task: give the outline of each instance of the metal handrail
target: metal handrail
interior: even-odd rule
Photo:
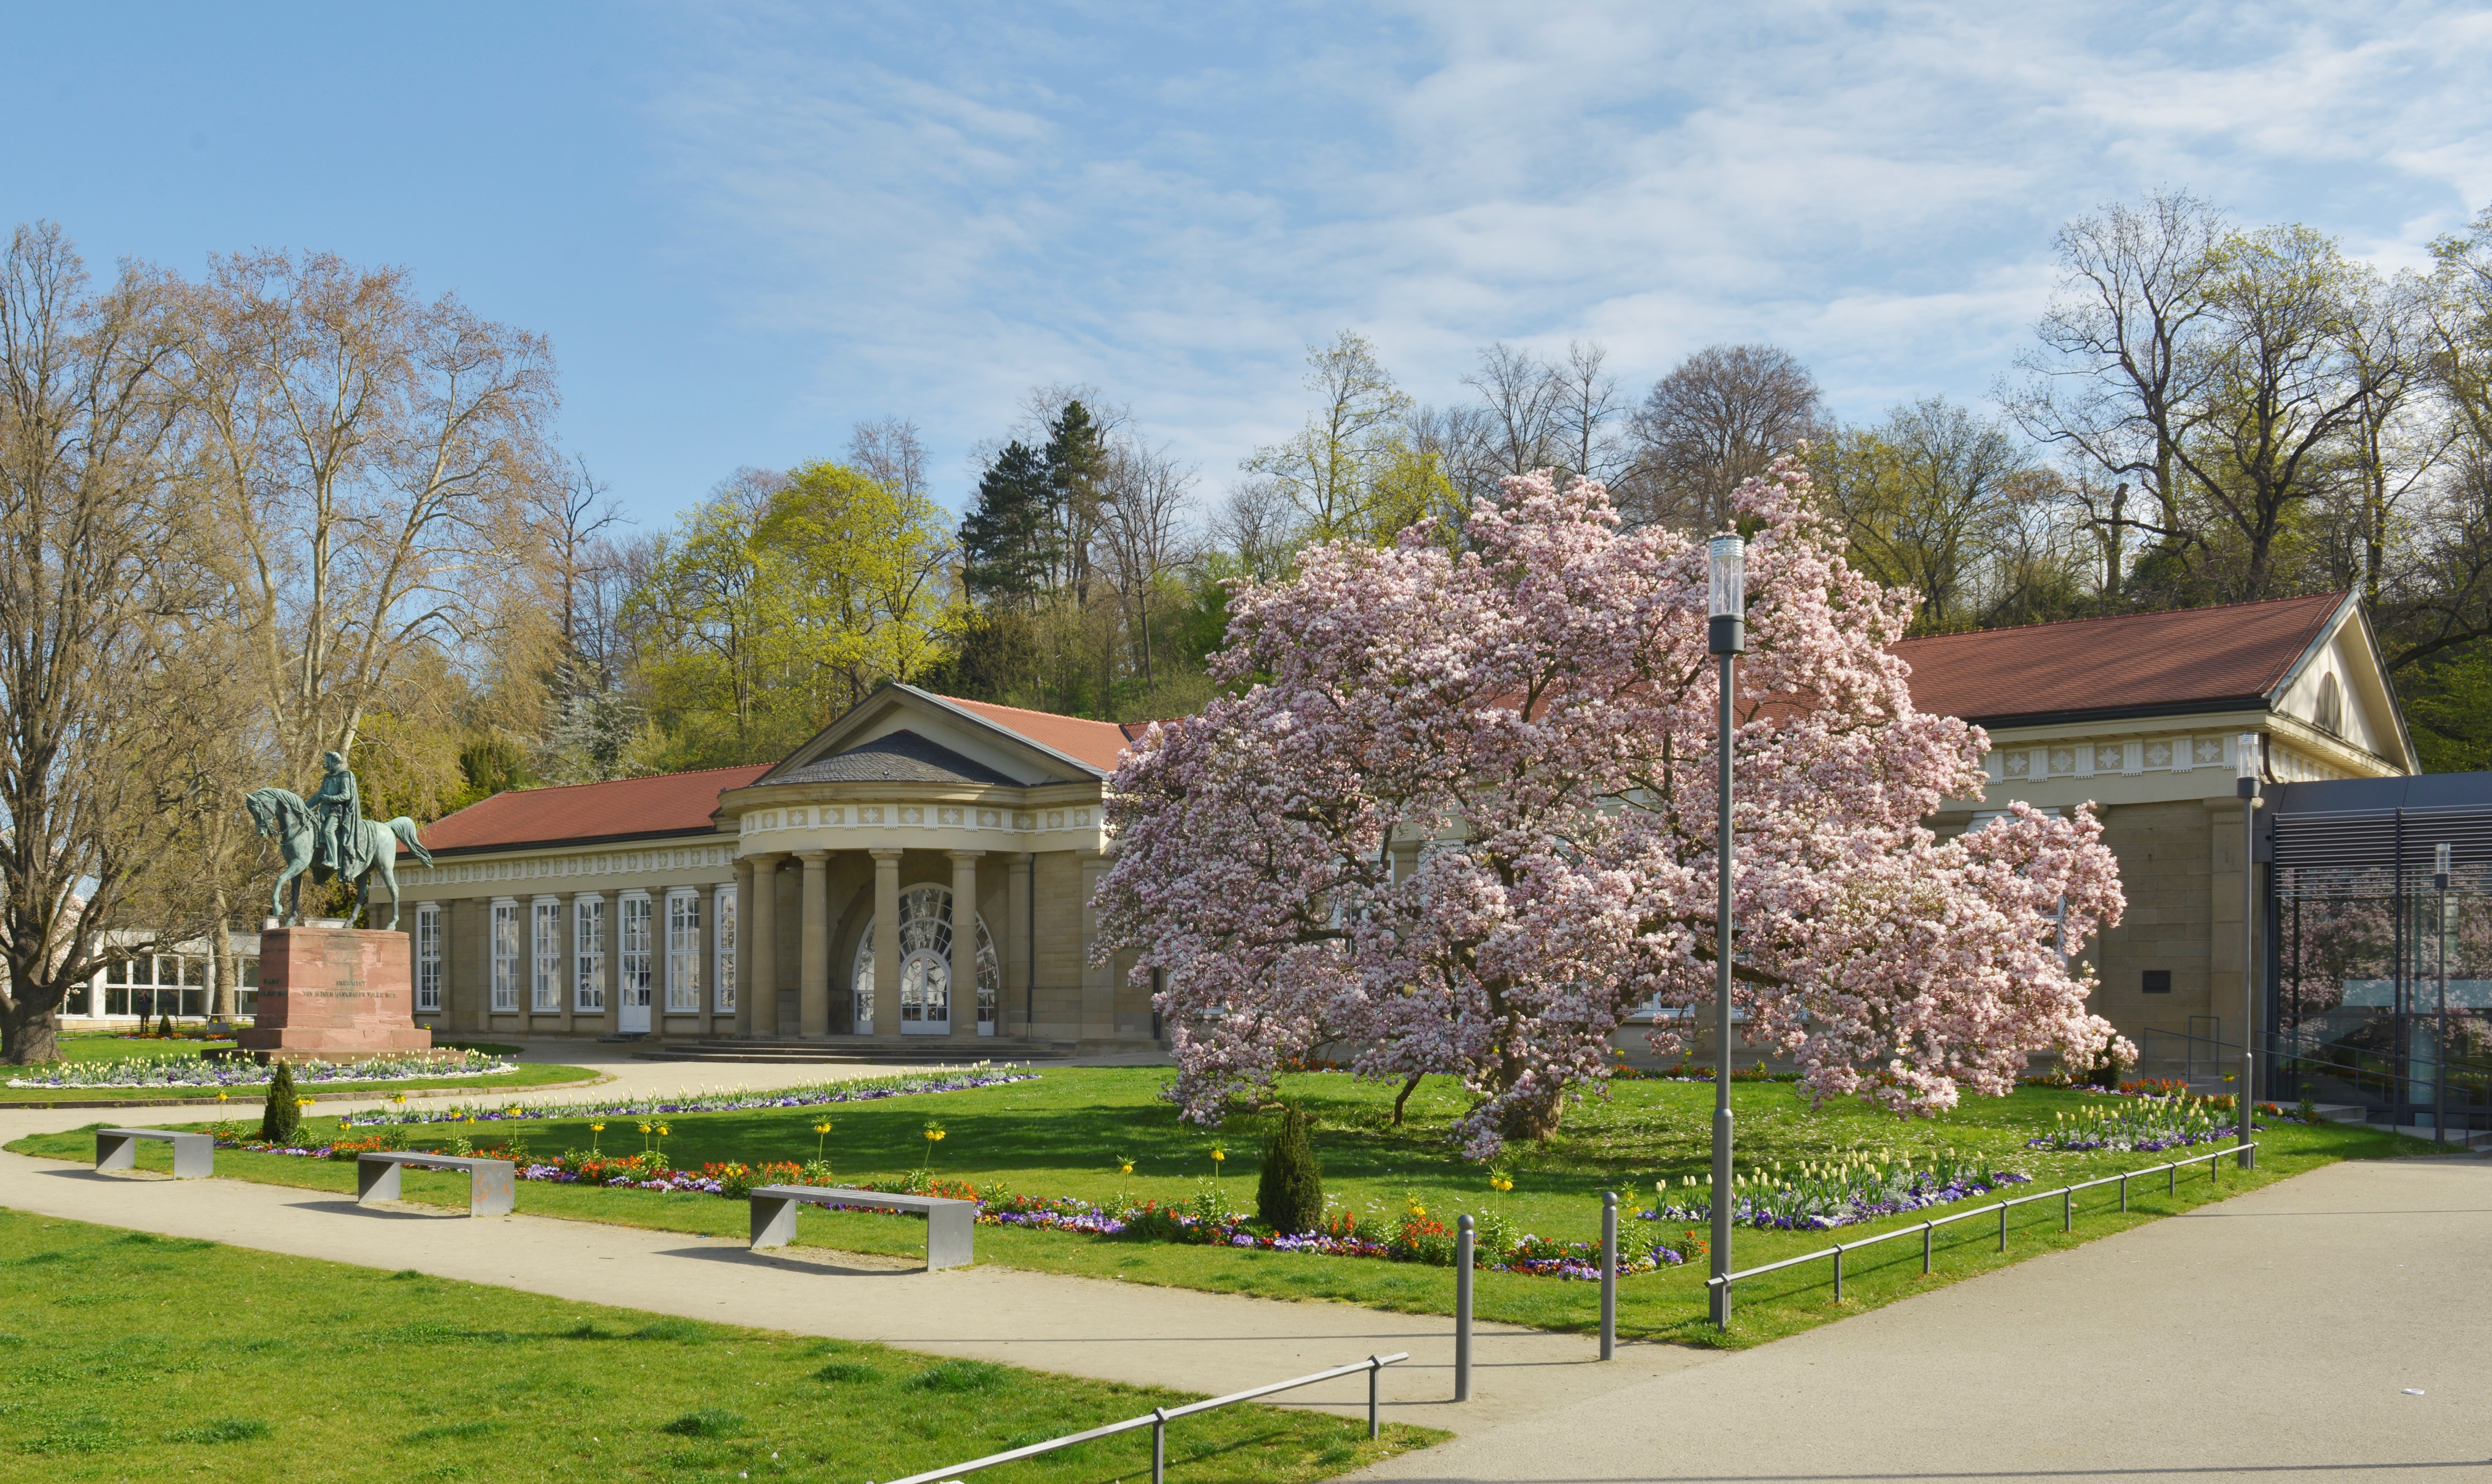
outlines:
[[[1999,1218],[1999,1251],[2005,1251],[2007,1211],[2012,1207],[2059,1197],[2063,1204],[2063,1232],[2073,1231],[2073,1196],[2080,1191],[2116,1183],[2121,1187],[2121,1211],[2128,1209],[2128,1181],[2157,1172],[2171,1172],[2170,1187],[2177,1193],[2177,1171],[2188,1165],[2209,1161],[2211,1179],[2220,1177],[2214,1161],[2236,1154],[2247,1159],[2256,1146],[2254,1140],[2178,1161],[2147,1167],[2046,1191],[2037,1192],[1901,1227],[1894,1231],[1719,1276],[1707,1276],[1706,1287],[1723,1287],[1725,1301],[1717,1310],[1723,1317],[1721,1327],[1728,1328],[1729,1293],[1737,1281],[1816,1261],[1832,1259],[1834,1298],[1839,1302],[1843,1294],[1843,1254],[1917,1233],[1923,1240],[1923,1273],[1932,1271],[1932,1235],[1936,1228],[1996,1212]]]
[[[1368,1421],[1371,1439],[1380,1436],[1380,1427],[1378,1377],[1381,1367],[1409,1359],[1408,1351],[1385,1355],[1372,1355],[1365,1360],[1290,1380],[1173,1408],[1155,1409],[1149,1413],[945,1468],[905,1476],[888,1484],[939,1484],[963,1474],[1004,1465],[1086,1441],[1149,1426],[1153,1429],[1151,1477],[1154,1484],[1164,1484],[1166,1426],[1172,1420],[1364,1371],[1369,1377]]]

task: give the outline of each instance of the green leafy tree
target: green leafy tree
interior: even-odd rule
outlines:
[[[1344,330],[1330,346],[1310,346],[1306,384],[1319,400],[1304,428],[1283,443],[1260,448],[1240,466],[1274,483],[1302,516],[1305,539],[1318,542],[1343,539],[1380,540],[1400,528],[1387,524],[1408,503],[1388,498],[1396,490],[1389,477],[1406,467],[1406,421],[1413,405],[1378,360],[1372,343],[1354,332]]]

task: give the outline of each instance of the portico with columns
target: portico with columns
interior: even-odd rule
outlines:
[[[1120,726],[944,697],[889,684],[774,765],[501,794],[425,830],[439,865],[405,873],[411,902],[433,901],[428,917],[443,1026],[481,1033],[640,1034],[676,1043],[890,1051],[939,1040],[967,1054],[982,1039],[1007,1054],[1035,1044],[1086,1052],[1152,1049],[1162,1043],[1147,993],[1088,959],[1096,926],[1088,904],[1107,860],[1104,787],[1132,733]],[[666,824],[662,858],[702,880],[619,893],[586,881],[576,894],[519,896],[501,880],[577,874],[589,846],[637,824]],[[537,951],[533,901],[546,901],[546,930],[572,933]],[[533,999],[511,985],[548,973],[563,988]],[[707,958],[690,966],[686,934],[700,935]],[[706,968],[697,996],[676,984],[695,967]],[[541,1000],[566,1012],[541,1021],[526,1010]],[[546,838],[568,818],[578,838]]]

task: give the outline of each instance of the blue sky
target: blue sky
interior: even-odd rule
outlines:
[[[2182,185],[2252,221],[2304,220],[2391,269],[2492,202],[2492,17],[2460,4],[2167,7],[1477,5],[632,6],[224,7],[7,5],[11,78],[0,195],[12,220],[57,219],[98,264],[128,253],[196,273],[210,252],[278,245],[409,265],[423,286],[552,337],[563,373],[563,433],[645,526],[661,525],[733,467],[836,455],[858,418],[907,416],[927,430],[940,496],[957,508],[972,484],[972,449],[1005,430],[1032,383],[1087,381],[1131,406],[1141,431],[1197,464],[1210,499],[1248,450],[1297,424],[1303,346],[1356,327],[1422,401],[1455,401],[1477,345],[1602,340],[1624,382],[1640,390],[1688,349],[1718,340],[1778,341],[1809,361],[1848,419],[1934,393],[1982,404],[2051,291],[2053,228],[2102,200]]]

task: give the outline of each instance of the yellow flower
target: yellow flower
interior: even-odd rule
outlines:
[[[602,1132],[606,1125],[602,1122],[592,1122],[589,1126],[593,1132]]]
[[[658,1125],[656,1132],[662,1137],[666,1137],[670,1135],[670,1128],[666,1124],[662,1123]]]
[[[312,1105],[313,1099],[307,1097],[297,1099],[298,1107],[303,1108],[308,1108]]]
[[[638,1131],[641,1132],[645,1134],[651,1132],[652,1125],[646,1122],[642,1122],[638,1125]]]
[[[826,1135],[830,1130],[832,1126],[828,1119],[813,1125],[814,1131],[820,1135]]]

